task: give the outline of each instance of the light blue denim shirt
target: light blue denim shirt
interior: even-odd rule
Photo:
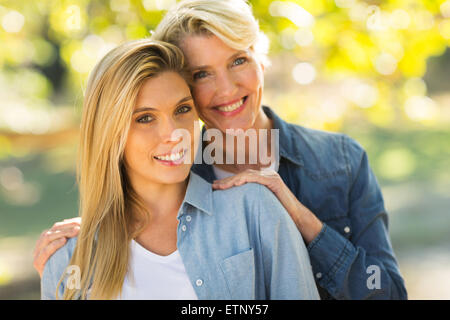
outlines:
[[[288,214],[271,191],[265,187],[257,184],[248,184],[227,190],[213,191],[212,185],[191,171],[185,198],[178,213],[177,246],[192,285],[199,299],[319,299],[307,250],[299,232]],[[41,299],[54,299],[58,282],[69,263],[76,244],[76,238],[72,238],[61,248],[50,257],[45,266],[41,282]],[[58,291],[58,297],[62,296],[66,283],[64,279]]]
[[[279,175],[300,202],[312,211],[323,223],[323,228],[316,238],[307,246],[321,299],[407,299],[407,292],[391,244],[388,232],[388,218],[381,191],[376,178],[370,167],[366,152],[356,141],[343,134],[315,130],[288,123],[277,116],[273,110],[264,105],[263,109],[267,116],[272,119],[274,128],[279,130]],[[203,163],[194,165],[192,170],[211,183],[216,178],[212,166]]]

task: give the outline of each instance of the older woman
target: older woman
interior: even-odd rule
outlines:
[[[224,189],[250,182],[266,185],[273,192],[290,215],[307,246],[321,299],[405,299],[407,294],[388,235],[388,219],[379,185],[369,165],[366,153],[360,145],[346,135],[319,131],[288,123],[278,117],[272,109],[261,105],[264,84],[263,77],[266,58],[264,48],[261,44],[259,27],[248,5],[243,0],[184,0],[166,14],[153,35],[154,39],[171,42],[181,48],[186,57],[191,77],[191,87],[197,110],[207,129],[219,129],[225,137],[229,129],[254,129],[257,133],[272,129],[279,129],[279,154],[270,154],[271,160],[269,167],[261,162],[200,164],[194,165],[193,171],[212,183],[214,189]],[[36,247],[35,266],[40,271],[43,262],[60,244],[54,240],[72,236],[77,222],[69,221],[43,234]],[[227,158],[236,159],[239,148],[227,149],[225,142],[220,150]],[[258,149],[271,150],[271,138],[262,144],[258,138]],[[248,160],[251,153],[251,146],[247,145],[244,149]]]

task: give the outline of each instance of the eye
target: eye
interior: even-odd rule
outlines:
[[[176,110],[176,114],[183,114],[189,112],[192,108],[192,107],[188,105],[184,105],[180,107]]]
[[[247,60],[248,59],[244,57],[240,57],[233,61],[233,66],[241,65],[245,63]]]
[[[204,78],[208,75],[206,71],[198,71],[200,72],[195,72],[193,75],[193,79],[196,80],[198,80]]]
[[[148,123],[154,120],[155,119],[151,116],[149,115],[145,115],[141,117],[139,117],[136,121],[139,123]]]

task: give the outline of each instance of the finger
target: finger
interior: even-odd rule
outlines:
[[[60,238],[70,238],[74,237],[79,234],[80,226],[75,224],[73,225],[69,225],[64,228],[60,226],[60,227],[53,229],[48,230],[42,234],[36,246],[34,254],[35,255],[39,254],[40,251],[54,241]]]
[[[64,237],[68,237],[70,238],[75,236],[79,233],[80,227],[79,225],[71,225],[64,228],[62,228],[55,230],[49,230],[47,233],[47,237],[49,241],[50,242],[57,239],[57,238]]]
[[[63,222],[58,222],[53,225],[51,229],[47,230],[44,230],[41,234],[37,242],[35,249],[35,251],[40,251],[41,248],[49,243],[49,241],[55,240],[52,238],[49,239],[49,235],[59,230],[65,230],[70,228],[74,228],[75,235],[77,234],[81,223],[81,217],[75,217],[77,218],[68,219],[61,221]]]
[[[240,178],[240,177],[248,175],[258,174],[261,171],[250,169],[246,169],[245,171],[238,173],[232,176],[221,179],[213,180],[213,183],[224,183],[234,179]]]
[[[42,274],[46,263],[51,256],[52,255],[60,248],[66,243],[66,238],[57,238],[59,239],[53,241],[41,250],[38,255],[34,258],[33,262],[33,266],[40,275],[42,278]]]
[[[72,223],[68,223],[57,225],[58,226],[53,226],[49,231],[53,232],[67,230],[75,228],[80,228],[80,224],[79,224],[76,222],[70,222]]]
[[[267,182],[265,178],[257,174],[251,173],[246,173],[248,174],[237,176],[237,175],[233,177],[226,181],[220,182],[216,184],[213,184],[213,188],[217,189],[221,189],[221,190],[230,188],[234,186],[240,186],[246,183],[252,182],[256,182],[265,185]]]
[[[234,175],[233,177],[226,178],[219,180],[217,180],[213,181],[213,185],[212,183],[213,188],[221,188],[226,185],[228,185],[234,181],[235,177]]]
[[[241,176],[236,175],[236,176],[231,177],[223,179],[213,182],[213,187],[222,189],[223,188],[228,188],[234,185],[236,182],[237,181],[241,179]]]
[[[81,225],[81,217],[73,217],[75,218],[65,219],[64,218],[63,222],[74,223],[79,224],[77,225]]]
[[[39,250],[40,252],[42,245],[43,240],[44,242],[45,234],[50,230],[46,229],[40,235],[36,243],[33,253],[33,257],[35,257],[39,254]]]
[[[51,229],[55,229],[64,228],[70,226],[76,226],[74,225],[80,226],[81,222],[81,221],[80,217],[79,219],[73,218],[74,219],[69,219],[58,222],[57,222],[53,225]]]
[[[221,179],[215,180],[214,179],[213,184],[223,184],[228,182],[234,179],[238,176],[240,176],[240,174],[239,174],[229,177]]]

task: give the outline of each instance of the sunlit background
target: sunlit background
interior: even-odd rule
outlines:
[[[450,299],[450,49],[450,0],[307,0],[285,1],[252,0],[253,10],[270,43],[271,65],[266,71],[264,103],[270,105],[286,120],[309,127],[346,133],[361,143],[368,153],[370,161],[382,187],[386,206],[390,216],[389,228],[393,245],[411,299]],[[40,232],[59,220],[77,216],[77,189],[74,177],[77,138],[83,93],[89,71],[106,52],[123,41],[148,36],[174,1],[166,0],[70,0],[56,1],[0,0],[0,299],[39,299],[39,277],[32,267],[32,251]]]

